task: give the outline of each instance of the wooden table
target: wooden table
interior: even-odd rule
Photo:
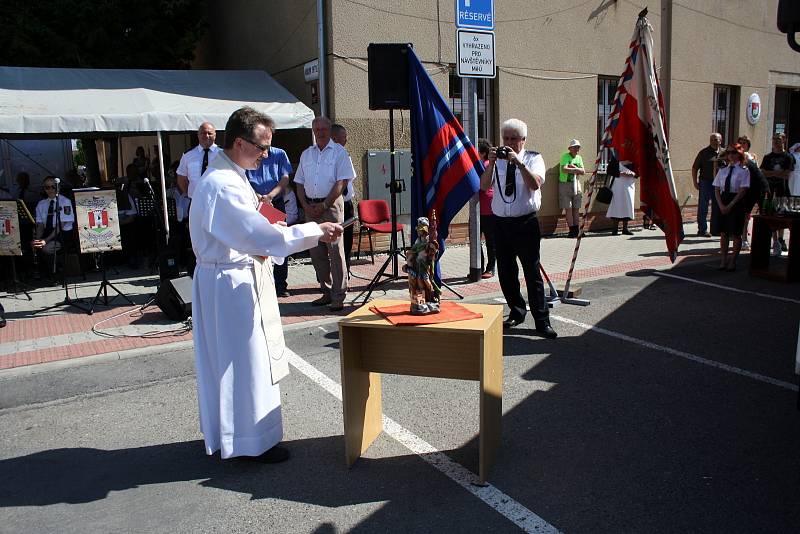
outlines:
[[[800,281],[800,214],[787,214],[785,215],[757,215],[753,217],[753,227],[751,245],[749,271],[751,275],[787,282],[795,282]],[[775,262],[770,266],[771,237],[774,230],[789,229],[791,236],[787,260],[780,260],[780,266]]]
[[[465,308],[483,314],[480,319],[419,326],[394,326],[380,316],[370,311],[369,307],[401,304],[405,301],[373,300],[339,321],[342,389],[346,462],[350,467],[382,432],[381,394],[381,373],[447,378],[480,381],[479,479],[485,483],[501,439],[503,364],[502,306],[494,305],[462,304]]]

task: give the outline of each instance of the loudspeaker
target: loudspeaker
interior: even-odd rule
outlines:
[[[369,110],[390,109],[409,109],[409,84],[408,53],[412,45],[408,43],[371,43],[368,47]]]
[[[158,289],[156,296],[156,304],[167,317],[174,320],[184,320],[191,315],[192,307],[191,303],[192,297],[192,278],[188,276],[178,278],[163,280],[161,285]]]
[[[180,277],[180,272],[177,253],[174,249],[166,248],[159,254],[158,258],[159,276],[162,281],[169,279],[174,279]]]

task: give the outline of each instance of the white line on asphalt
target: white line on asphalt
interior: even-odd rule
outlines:
[[[511,521],[525,532],[536,533],[557,533],[557,529],[539,516],[491,484],[481,487],[472,484],[477,479],[476,475],[451,459],[446,455],[387,416],[382,415],[383,431],[414,453]],[[342,398],[341,386],[295,353],[289,352],[289,362],[302,373],[341,402]]]
[[[665,352],[688,360],[736,374],[793,391],[798,391],[798,386],[794,384],[756,373],[695,355],[690,353],[671,348],[596,326],[587,324],[571,319],[550,314],[550,318],[588,330],[594,331],[648,348]]]
[[[327,333],[327,330],[321,326],[316,327],[320,330],[321,330],[326,333]]]
[[[732,287],[698,280],[690,278],[662,272],[658,271],[653,271],[654,275],[672,278],[707,286],[730,291],[740,293],[750,294],[766,298],[798,304],[800,304],[800,300],[747,290]]]

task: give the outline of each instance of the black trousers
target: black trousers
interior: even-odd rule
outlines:
[[[484,258],[483,250],[481,247],[481,259],[482,271],[495,272],[496,256],[496,252],[494,222],[494,215],[480,215],[480,226],[481,232],[484,236],[486,245],[486,258]]]
[[[509,319],[523,320],[526,315],[526,306],[520,290],[518,260],[522,265],[528,292],[528,302],[537,327],[549,323],[549,313],[544,291],[544,286],[539,267],[541,233],[538,218],[535,214],[518,217],[494,217],[494,231],[499,282],[510,311]]]

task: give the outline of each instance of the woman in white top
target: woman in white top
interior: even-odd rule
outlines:
[[[618,235],[620,221],[622,221],[622,235],[633,235],[628,228],[628,223],[634,216],[635,189],[636,174],[621,163],[619,164],[620,176],[615,178],[611,187],[613,195],[607,211],[607,217],[613,219],[616,223],[612,235]]]
[[[745,163],[744,149],[741,144],[737,143],[729,146],[721,155],[727,162],[727,166],[720,168],[717,172],[713,182],[715,189],[715,199],[720,209],[719,221],[721,262],[718,270],[734,271],[737,257],[741,249],[743,228],[745,215],[744,204],[744,199],[750,185],[750,173]],[[728,258],[729,238],[733,236],[733,249],[730,259]]]

